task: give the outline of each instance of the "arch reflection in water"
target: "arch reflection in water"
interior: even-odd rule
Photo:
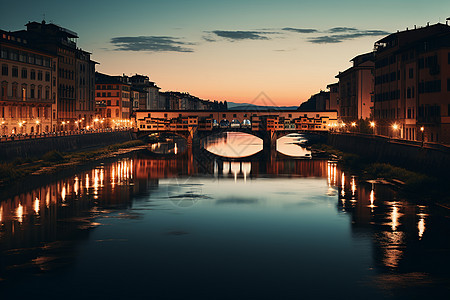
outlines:
[[[232,158],[237,158],[248,157],[253,155],[263,150],[263,141],[259,138],[255,136],[245,133],[235,132],[227,132],[207,137],[203,143],[203,147],[208,151],[218,156]]]
[[[311,151],[305,148],[304,144],[308,140],[301,134],[289,134],[283,137],[282,137],[277,140],[276,148],[278,152],[287,156],[298,158],[306,158],[311,159]]]

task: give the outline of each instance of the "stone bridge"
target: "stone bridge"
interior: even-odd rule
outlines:
[[[161,134],[163,133],[175,135],[186,139],[189,148],[201,148],[201,140],[209,136],[216,135],[227,132],[240,132],[249,134],[260,138],[263,142],[263,151],[268,152],[266,151],[273,152],[276,148],[277,140],[280,138],[293,133],[300,133],[305,134],[308,136],[317,138],[321,136],[325,138],[329,132],[323,132],[299,130],[257,130],[255,131],[249,128],[216,128],[212,130],[203,131],[193,126],[185,130],[167,131],[169,130],[147,132],[149,131],[137,131],[137,138],[144,139],[145,137],[155,133]]]

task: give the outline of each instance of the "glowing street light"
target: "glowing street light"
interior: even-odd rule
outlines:
[[[372,126],[372,132],[374,136],[375,125],[376,126],[375,122],[371,121],[370,124],[371,128]]]
[[[421,125],[420,130],[422,134],[422,148],[424,145],[424,126],[422,126]]]
[[[396,133],[399,128],[399,125],[395,123],[392,125],[393,131],[393,137],[396,137],[397,134]]]

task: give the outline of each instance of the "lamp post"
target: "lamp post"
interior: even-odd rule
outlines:
[[[376,126],[375,122],[371,121],[370,124],[371,128],[372,126],[372,132],[374,136],[375,124]]]
[[[351,122],[351,127],[353,132],[355,132],[356,124],[356,122]]]
[[[396,138],[396,133],[399,128],[400,127],[396,124],[394,124],[392,125],[393,131],[393,137]]]
[[[422,134],[422,148],[424,145],[424,126],[422,126],[421,125],[420,130]]]

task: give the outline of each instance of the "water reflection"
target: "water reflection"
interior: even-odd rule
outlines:
[[[289,134],[289,135],[282,137],[277,140],[277,151],[287,156],[298,158],[311,158],[311,151],[307,149],[304,145],[307,141],[307,140],[303,135],[299,134]]]
[[[400,198],[396,191],[373,182],[361,183],[349,172],[344,173],[335,161],[315,160],[231,161],[184,155],[165,159],[152,157],[144,153],[103,164],[30,190],[24,190],[0,202],[0,277],[7,283],[22,284],[26,274],[41,275],[60,270],[61,281],[72,278],[89,291],[112,280],[111,265],[128,276],[125,286],[140,286],[144,277],[154,283],[152,290],[166,289],[165,282],[174,275],[182,283],[184,292],[195,285],[191,277],[199,278],[213,290],[220,287],[219,281],[210,278],[211,272],[230,287],[230,277],[248,282],[251,293],[266,278],[294,294],[317,295],[311,287],[318,283],[333,286],[334,293],[320,295],[331,298],[343,298],[349,294],[369,298],[407,298],[411,291],[436,293],[445,290],[450,279],[446,270],[450,265],[450,241],[446,238],[450,227],[448,215],[426,205],[416,205]],[[85,272],[93,272],[97,281],[82,280]],[[118,265],[117,257],[122,257],[125,252],[130,263]],[[59,285],[40,277],[42,286]],[[271,283],[267,283],[267,294],[274,298]],[[334,294],[343,287],[343,294]],[[293,284],[299,280],[308,284]],[[102,266],[95,261],[106,261]]]
[[[226,132],[206,137],[202,142],[204,147],[208,151],[218,156],[230,158],[243,158],[251,156],[263,150],[263,141],[259,138],[251,134],[235,132]],[[311,151],[305,148],[304,144],[307,140],[303,135],[291,134],[280,138],[276,142],[276,150],[283,155],[294,158],[304,158],[311,159]]]
[[[245,133],[233,132],[226,132],[206,137],[203,143],[203,147],[208,151],[216,155],[223,157],[234,158],[238,158],[251,156],[257,153],[263,149],[263,141],[259,138],[250,134]]]

